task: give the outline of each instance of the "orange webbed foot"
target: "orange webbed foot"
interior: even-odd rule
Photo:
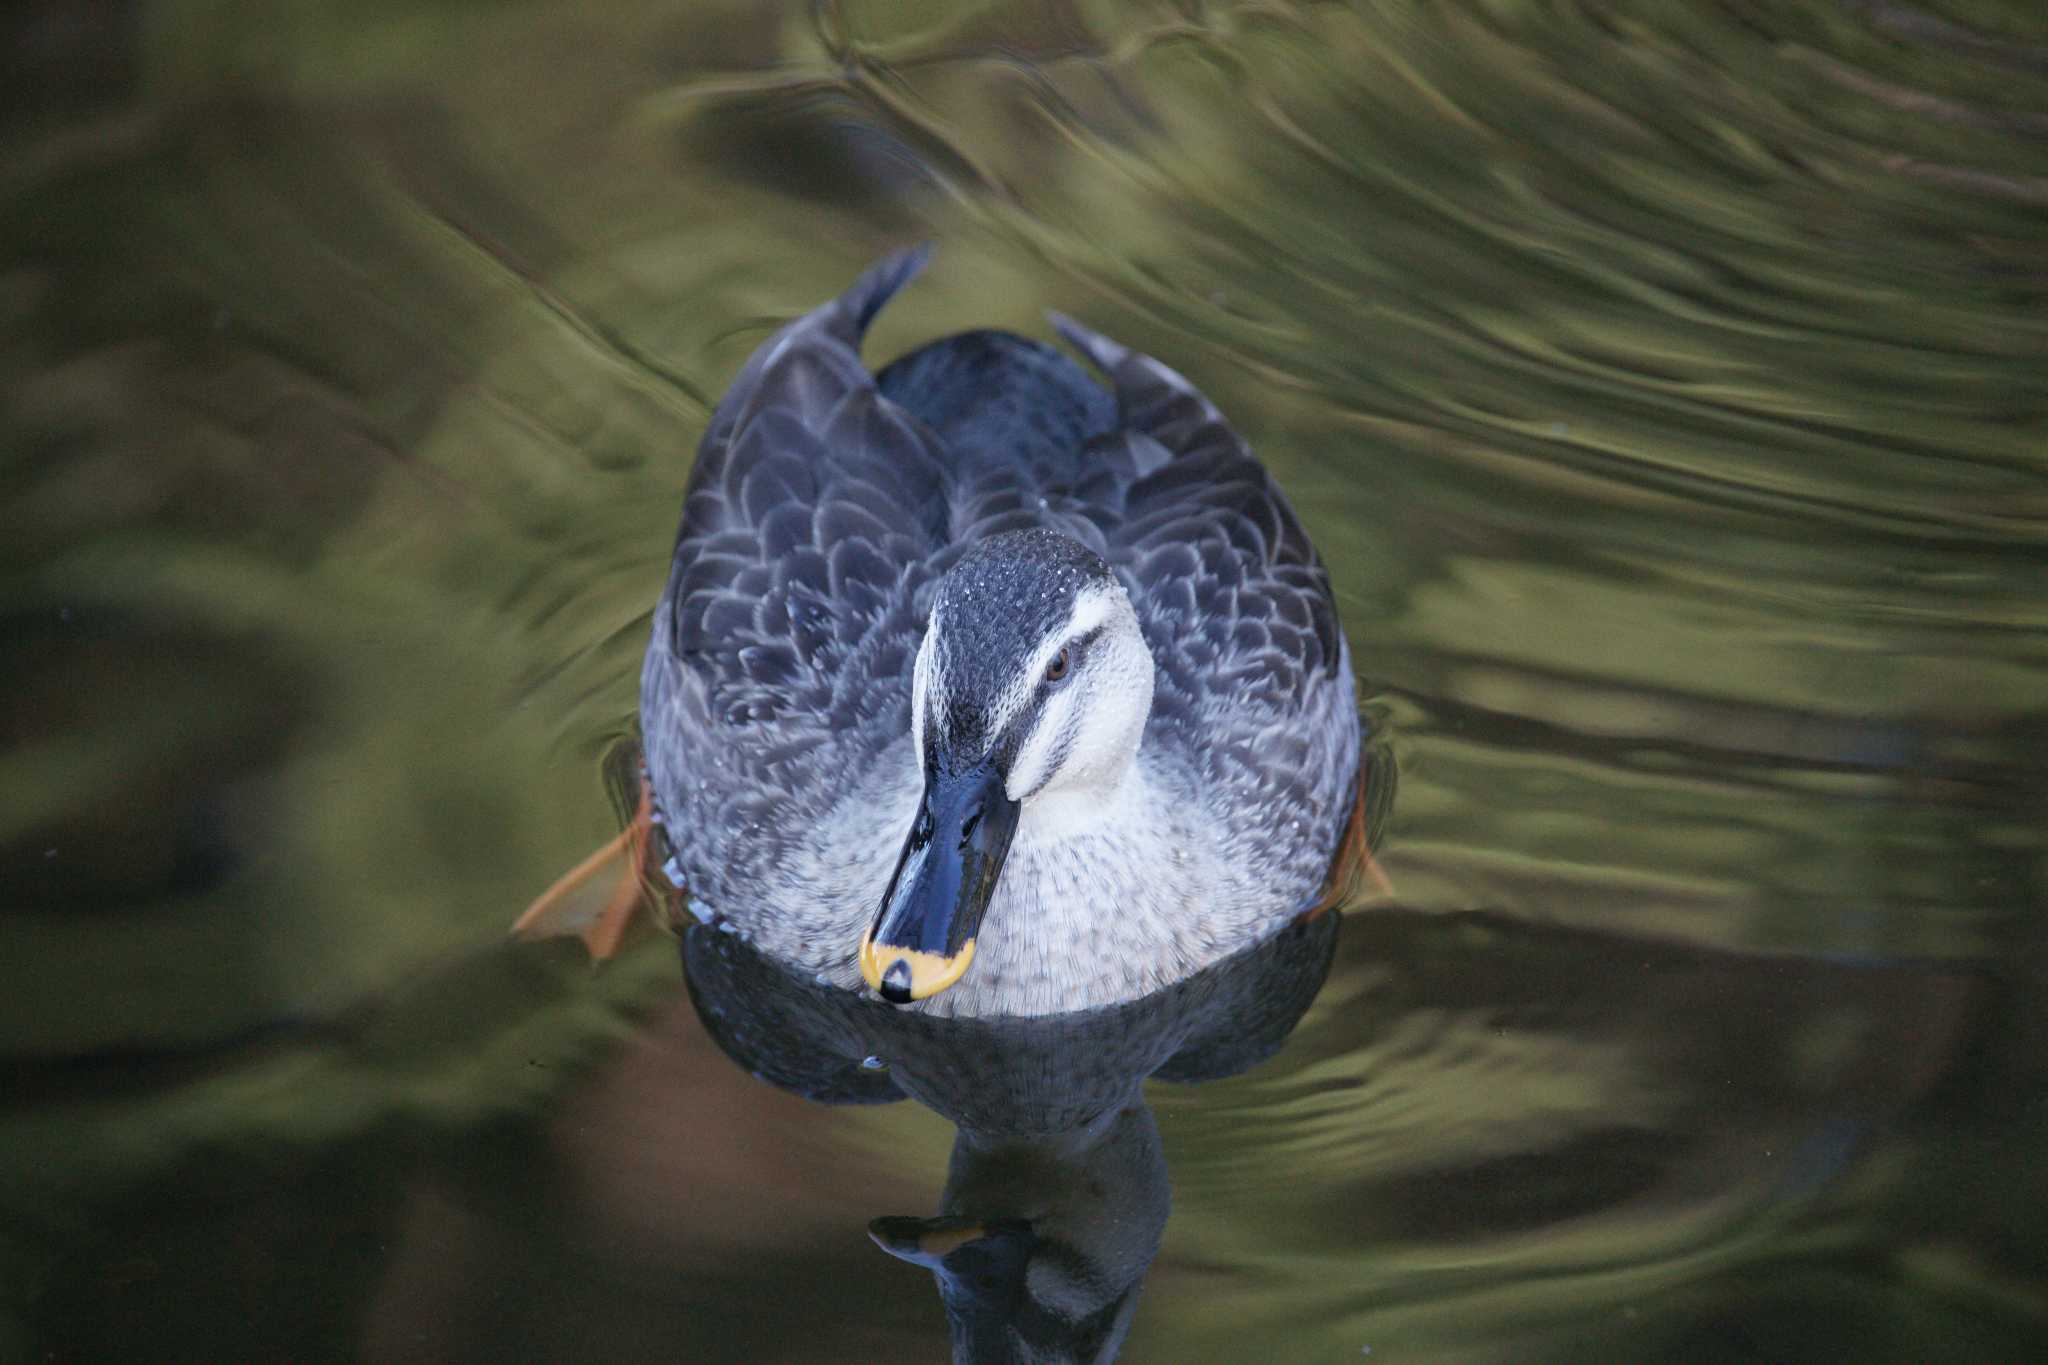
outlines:
[[[1339,908],[1359,892],[1362,886],[1390,899],[1396,895],[1394,885],[1373,856],[1368,826],[1370,763],[1361,763],[1359,786],[1347,824],[1317,902],[1299,916],[1302,921],[1312,921],[1331,910]]]
[[[572,868],[535,899],[509,930],[514,938],[529,940],[574,934],[581,937],[594,963],[616,955],[642,896],[651,841],[653,808],[651,789],[643,775],[636,813],[620,834]]]

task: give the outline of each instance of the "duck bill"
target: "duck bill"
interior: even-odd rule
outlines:
[[[977,934],[1016,829],[1022,805],[1007,798],[1003,777],[989,763],[965,773],[951,774],[928,768],[923,799],[876,920],[862,944],[860,958],[864,978],[884,999],[899,1005],[927,998],[957,983],[972,961]]]

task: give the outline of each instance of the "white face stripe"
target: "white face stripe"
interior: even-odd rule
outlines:
[[[1128,601],[1120,586],[1113,583],[1099,586],[1092,585],[1078,593],[1065,627],[1049,633],[1041,642],[1024,674],[1027,685],[1024,692],[1027,698],[1058,653],[1075,639],[1102,626],[1119,606],[1128,607]]]
[[[1067,742],[1070,736],[1078,743],[1077,725],[1086,718],[1076,713],[1090,690],[1088,680],[1076,677],[1073,685],[1052,694],[1012,762],[1007,788],[1012,797],[1037,790],[1053,777],[1052,763],[1072,753],[1074,745]],[[1066,625],[1042,641],[1025,674],[1028,685],[1018,705],[1030,696],[1056,656],[1073,640],[1103,626],[1120,605],[1128,615],[1127,599],[1120,586],[1114,584],[1092,585],[1078,593]],[[1012,715],[1005,715],[1003,721],[1006,726]]]
[[[913,668],[912,719],[913,742],[920,769],[924,766],[926,755],[926,715],[932,696],[944,697],[947,690],[943,666],[938,656],[937,642],[941,627],[941,612],[935,604]]]
[[[1032,729],[1018,749],[1006,781],[1006,792],[1013,800],[1038,790],[1052,777],[1054,759],[1071,755],[1074,746],[1065,742],[1077,720],[1076,711],[1083,697],[1084,679],[1078,676],[1071,685],[1051,695]]]
[[[1076,638],[1097,632],[1097,647],[1091,648],[1068,685],[1050,693],[1010,765],[1005,788],[1014,801],[1055,786],[1113,781],[1130,763],[1150,710],[1154,669],[1127,595],[1114,580],[1086,587],[1078,593],[1065,624],[1046,634],[992,704],[988,731],[991,741],[1007,732],[1036,698],[1050,662]],[[912,734],[921,766],[929,743],[944,742],[928,730],[931,724],[945,725],[950,701],[942,614],[935,606],[913,671]]]
[[[1078,593],[1067,622],[1063,627],[1047,633],[1020,673],[1003,692],[996,705],[991,734],[1004,734],[1025,706],[1031,702],[1046,671],[1057,654],[1075,638],[1099,627],[1120,604],[1128,611],[1128,601],[1119,585],[1112,583],[1099,586],[1091,585]],[[1038,729],[1046,728],[1042,718]]]
[[[1121,606],[1128,612],[1128,601],[1119,584],[1090,585],[1078,593],[1066,625],[1045,635],[1025,666],[994,701],[988,734],[1002,735],[1032,699],[1041,678],[1054,657],[1073,639],[1097,628]],[[935,701],[942,724],[949,693],[942,641],[942,613],[935,605],[916,661],[913,678],[913,733],[921,760],[924,752],[926,717]]]
[[[1086,592],[1077,601],[1066,630],[1040,652],[1036,677],[1071,638],[1100,631],[1068,685],[1052,694],[1019,749],[1007,776],[1006,792],[1015,801],[1064,787],[1113,786],[1135,756],[1151,706],[1155,669],[1129,600],[1120,586],[1112,583]]]
[[[1107,584],[1091,585],[1078,594],[1063,639],[1070,639],[1101,626],[1117,608],[1128,604],[1128,599],[1120,585],[1113,581]]]

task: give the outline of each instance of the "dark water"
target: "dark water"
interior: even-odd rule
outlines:
[[[1124,1353],[1131,1360],[2011,1360],[2048,1352],[2048,789],[2048,11],[2023,2],[899,5],[312,4],[43,5],[0,20],[0,1234],[0,1359],[943,1359],[948,1322],[931,1276],[876,1249],[869,1219],[939,1212],[954,1127],[917,1104],[819,1106],[750,1078],[704,1031],[665,936],[593,974],[570,945],[504,946],[503,928],[540,886],[615,830],[599,758],[632,721],[638,661],[693,442],[715,396],[753,345],[892,244],[935,240],[935,267],[877,326],[871,358],[974,324],[1041,334],[1053,306],[1164,357],[1214,396],[1281,477],[1327,559],[1399,786],[1380,857],[1397,890],[1345,917],[1327,981],[1278,1057],[1239,1075],[1149,1092],[1172,1208]]]

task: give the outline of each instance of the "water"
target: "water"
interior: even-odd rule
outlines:
[[[0,1359],[943,1359],[947,1322],[930,1275],[875,1248],[870,1219],[938,1212],[954,1129],[917,1105],[823,1107],[753,1080],[705,1036],[662,936],[593,974],[568,946],[504,947],[501,931],[534,892],[615,830],[599,760],[632,719],[637,662],[697,428],[750,347],[889,246],[929,237],[939,257],[870,340],[877,361],[942,331],[994,323],[1044,337],[1051,306],[1160,355],[1204,386],[1277,471],[1325,554],[1399,783],[1380,858],[1397,891],[1346,918],[1328,980],[1278,1057],[1239,1076],[1149,1093],[1173,1205],[1129,1335],[1129,1360],[2017,1360],[2048,1340],[2043,754],[2048,751],[2048,22],[2031,7],[1974,0],[1816,4],[1099,5],[301,6],[264,20],[200,2],[119,9],[60,2],[7,20],[0,179],[0,1118]]]

